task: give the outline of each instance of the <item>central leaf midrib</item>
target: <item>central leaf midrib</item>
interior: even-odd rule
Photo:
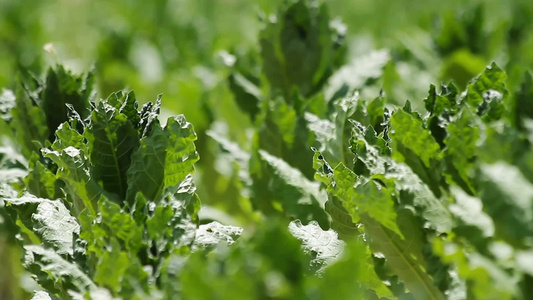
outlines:
[[[377,230],[381,231],[382,234],[386,237],[388,241],[393,247],[393,249],[402,260],[415,275],[422,284],[426,293],[432,297],[432,299],[439,300],[443,298],[438,296],[440,295],[435,295],[432,290],[427,284],[426,280],[424,280],[424,277],[420,274],[420,270],[413,266],[408,259],[401,250],[401,248],[388,233],[379,222],[375,220],[379,224],[376,226],[371,225],[373,224],[365,224],[365,226],[369,226],[377,227]]]

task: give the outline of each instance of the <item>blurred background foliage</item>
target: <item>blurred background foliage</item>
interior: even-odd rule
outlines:
[[[259,86],[260,79],[264,77],[260,53],[260,31],[284,1],[278,0],[160,0],[148,1],[118,0],[114,1],[58,0],[45,1],[29,0],[20,1],[0,0],[0,87],[14,89],[18,78],[28,76],[24,69],[42,75],[48,67],[60,62],[76,73],[94,68],[99,98],[106,98],[110,93],[124,88],[134,90],[141,102],[154,100],[158,94],[163,93],[163,115],[184,113],[199,135],[197,146],[201,158],[195,179],[203,206],[203,218],[222,220],[235,225],[250,226],[257,217],[252,211],[250,202],[239,177],[238,168],[208,135],[208,130],[227,137],[245,150],[250,150],[254,121],[235,101],[231,86],[235,79],[235,70]],[[533,68],[533,2],[529,0],[446,1],[408,0],[327,0],[332,25],[340,32],[345,32],[344,49],[337,65],[355,65],[362,72],[378,60],[382,65],[382,73],[362,78],[376,78],[355,85],[366,99],[377,97],[382,89],[390,102],[402,105],[408,98],[415,107],[421,108],[429,85],[453,80],[462,90],[469,80],[494,61],[508,72],[508,87],[516,90],[525,70]],[[4,269],[0,275],[0,299],[19,299],[24,296],[14,289],[9,296],[2,294],[15,279],[3,277]],[[10,251],[4,237],[0,234],[0,261],[12,261],[19,253]],[[0,214],[0,229],[7,227]],[[13,263],[13,273],[21,268],[17,263]]]

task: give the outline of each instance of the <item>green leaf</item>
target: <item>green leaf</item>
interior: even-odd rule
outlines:
[[[31,158],[29,166],[31,170],[28,174],[23,180],[27,191],[36,196],[42,198],[55,199],[60,197],[61,193],[60,188],[60,184],[57,179],[54,173],[49,170],[39,161],[38,162],[39,157],[35,152]]]
[[[472,110],[476,110],[477,114],[481,116],[486,114],[485,118],[489,120],[501,118],[503,111],[503,102],[507,94],[505,83],[507,77],[504,71],[499,68],[495,63],[493,63],[485,69],[485,71],[468,84],[466,94],[461,101],[461,104],[468,104]]]
[[[369,255],[363,242],[358,240],[352,240],[347,242],[338,258],[321,273],[320,277],[310,277],[306,282],[307,294],[315,296],[319,299],[376,299],[393,299],[393,295],[387,287],[379,278],[374,271],[369,259]]]
[[[353,134],[351,141],[351,149],[356,157],[357,161],[355,170],[359,176],[363,176],[386,187],[391,190],[391,195],[396,195],[400,204],[415,207],[422,218],[428,221],[428,226],[440,232],[446,232],[450,229],[451,223],[451,218],[447,209],[435,196],[432,192],[408,166],[402,163],[399,163],[388,157],[390,150],[383,139],[376,135],[371,127],[364,129],[364,127],[358,125],[354,127]]]
[[[92,89],[93,77],[92,72],[85,75],[74,75],[69,71],[65,70],[63,66],[59,65],[55,69],[49,68],[46,77],[44,88],[40,96],[42,101],[41,106],[46,116],[46,120],[50,137],[50,141],[53,141],[54,133],[58,126],[68,120],[68,112],[66,104],[71,104],[75,111],[84,119],[89,113],[89,102],[93,95]]]
[[[19,144],[22,145],[22,152],[26,157],[30,157],[32,152],[38,152],[40,146],[49,138],[49,132],[46,123],[46,116],[42,109],[35,104],[36,99],[31,92],[21,85],[19,85],[16,91],[16,106],[10,111],[13,117],[11,125],[15,132],[16,139]]]
[[[224,136],[212,130],[207,130],[206,134],[218,143],[222,149],[230,155],[231,159],[237,163],[240,168],[239,173],[241,181],[247,185],[250,185],[251,183],[250,175],[248,171],[248,165],[250,158],[250,154],[242,149],[238,144],[231,141]]]
[[[255,85],[245,77],[239,73],[232,73],[229,77],[229,86],[240,109],[245,112],[249,114],[252,120],[255,120],[256,116],[259,112],[259,104],[263,98],[261,90]]]
[[[312,154],[308,148],[312,146],[313,136],[309,130],[305,115],[299,112],[285,103],[279,97],[268,102],[264,102],[262,112],[257,121],[259,125],[253,142],[252,153],[260,149],[265,151],[284,160],[293,167],[301,171],[307,178],[311,179],[313,175],[312,165],[311,164]],[[250,173],[253,174],[263,172],[261,170],[257,170],[253,167],[258,165],[253,154],[250,163]]]
[[[74,147],[82,150],[87,153],[88,149],[87,144],[85,137],[72,127],[77,125],[76,121],[72,120],[70,123],[66,122],[60,125],[59,126],[55,133],[56,139],[51,147],[55,150],[58,151],[66,149],[68,147]]]
[[[7,205],[17,210],[19,218],[25,225],[38,235],[45,247],[53,249],[57,253],[61,255],[73,255],[73,246],[74,236],[79,234],[80,227],[76,219],[72,217],[69,211],[60,200],[52,200],[28,196],[24,196],[26,197],[6,199]]]
[[[365,226],[365,230],[368,234],[372,248],[376,252],[383,253],[392,269],[403,281],[409,290],[414,295],[416,299],[445,299],[444,295],[434,284],[431,278],[424,270],[424,264],[421,260],[421,255],[416,253],[417,249],[413,246],[413,242],[419,242],[408,236],[404,240],[396,233],[387,228],[367,214],[361,214],[361,220]]]
[[[62,257],[53,250],[47,249],[41,246],[35,245],[27,245],[24,247],[25,253],[24,260],[24,267],[34,273],[39,284],[50,292],[59,294],[64,299],[67,295],[67,291],[71,290],[84,293],[96,287],[95,283],[74,263],[70,262]]]
[[[323,152],[328,148],[326,146],[331,143],[334,138],[336,133],[334,124],[328,120],[321,119],[317,116],[313,114],[306,112],[304,115],[309,131],[313,132],[315,136],[316,142],[318,142],[318,151]]]
[[[325,82],[330,75],[335,66],[337,58],[342,53],[340,46],[343,34],[330,27],[329,13],[326,4],[311,5],[308,1],[300,0],[285,6],[278,14],[277,18],[269,21],[261,32],[259,38],[261,49],[261,56],[263,60],[263,69],[272,87],[281,91],[288,102],[295,86],[301,94],[307,97],[316,92]]]
[[[454,217],[454,230],[459,236],[463,236],[468,239],[470,243],[477,247],[478,251],[486,251],[487,244],[489,239],[494,236],[495,230],[495,226],[493,220],[483,210],[483,202],[478,198],[470,196],[460,189],[456,187],[452,187],[451,191],[455,199],[455,203],[450,205],[449,208]]]
[[[331,217],[331,228],[336,231],[342,240],[347,240],[360,235],[361,233],[358,228],[358,225],[353,222],[352,217],[343,206],[342,202],[331,192],[327,194],[328,199],[325,204],[325,210]],[[330,187],[333,181],[333,174],[334,170],[330,167],[329,163],[325,160],[321,153],[313,149],[315,151],[313,164],[316,171],[315,179]]]
[[[424,128],[422,122],[408,113],[402,110],[398,110],[393,115],[390,120],[391,129],[389,135],[392,141],[392,146],[394,150],[391,157],[400,162],[405,162],[420,178],[425,183],[430,187],[435,196],[440,197],[441,193],[439,186],[441,181],[440,166],[441,154],[439,145],[435,140],[429,131]]]
[[[88,168],[89,163],[84,153],[80,149],[70,146],[60,151],[56,151],[48,149],[42,149],[43,156],[49,158],[58,166],[58,170],[56,176],[65,183],[66,190],[72,198],[72,204],[71,213],[76,216],[84,209],[88,209],[92,215],[96,215],[96,209],[99,199],[106,196],[105,190],[90,176]]]
[[[90,158],[93,163],[92,168],[93,178],[98,181],[102,182],[103,186],[108,192],[117,194],[122,198],[126,197],[127,183],[126,173],[130,166],[131,162],[131,155],[139,146],[139,141],[138,132],[134,127],[135,125],[129,120],[127,115],[121,113],[115,108],[108,104],[109,100],[106,102],[99,102],[96,107],[92,112],[91,122],[91,126],[86,129],[85,134],[89,144]]]
[[[123,211],[119,205],[110,201],[101,200],[98,207],[101,215],[101,225],[109,237],[115,237],[121,240],[124,244],[127,250],[128,250],[132,253],[136,253],[141,247],[143,228],[136,223],[130,215]],[[98,238],[100,237],[94,236]]]
[[[431,166],[430,161],[433,159],[439,159],[439,154],[440,148],[428,131],[424,129],[422,123],[418,120],[402,110],[399,110],[394,113],[390,120],[392,129],[390,135],[393,142],[393,147],[397,150],[401,145],[406,148],[411,150],[417,155],[427,168]],[[402,162],[404,158],[394,153],[393,157]]]
[[[96,272],[94,276],[94,281],[99,284],[108,288],[116,294],[120,291],[121,286],[121,282],[123,279],[130,263],[130,259],[127,253],[119,250],[120,248],[118,243],[113,243],[109,249],[109,250],[104,253],[102,258],[98,265]]]
[[[441,84],[441,92],[437,94],[436,87],[433,85],[430,86],[429,93],[428,97],[424,100],[426,110],[433,116],[439,116],[446,112],[452,114],[455,112],[457,106],[457,102],[456,98],[459,92],[453,84],[447,85]]]
[[[380,96],[376,98],[367,105],[367,109],[369,121],[369,125],[375,130],[379,133],[383,132],[385,124],[385,120],[386,116],[385,115],[386,111],[385,106],[385,98]]]
[[[118,98],[125,98],[118,102],[116,108],[119,109],[119,112],[127,116],[128,120],[133,124],[135,128],[139,128],[140,124],[141,118],[137,109],[138,107],[138,103],[134,92],[130,91],[127,95],[120,95],[117,93],[114,95]]]
[[[391,192],[388,188],[376,183],[373,181],[367,181],[361,178],[357,178],[355,174],[343,165],[339,165],[334,171],[333,176],[335,182],[334,186],[330,187],[331,193],[339,199],[346,210],[351,217],[354,223],[359,222],[361,214],[366,213],[397,234],[402,235],[396,223],[396,212],[394,208],[394,201],[392,197]]]
[[[353,96],[340,99],[332,103],[335,109],[332,117],[334,125],[334,135],[327,140],[324,149],[323,154],[327,161],[333,166],[337,166],[338,163],[342,163],[349,167],[353,166],[353,155],[349,148],[349,140],[352,134],[352,130],[353,126],[350,122],[351,119],[360,117],[360,113],[364,115],[364,102],[359,97],[357,93]]]
[[[148,136],[141,139],[140,146],[137,150],[133,152],[131,159],[132,163],[127,172],[128,186],[126,197],[130,205],[134,203],[135,196],[138,192],[142,192],[145,197],[150,201],[158,202],[165,192],[170,191],[177,191],[178,184],[185,179],[187,175],[194,172],[194,163],[199,159],[194,143],[196,139],[196,135],[191,124],[187,122],[184,116],[181,115],[174,118],[169,118],[164,129],[157,125],[152,128],[151,132]]]
[[[428,97],[424,100],[426,109],[430,114],[426,122],[426,127],[430,130],[432,135],[442,148],[444,148],[444,140],[447,136],[445,127],[450,123],[453,116],[456,115],[458,106],[457,101],[458,90],[453,84],[447,85],[442,84],[440,93],[437,93],[435,86],[431,84]]]
[[[523,240],[533,235],[533,185],[525,179],[517,167],[508,164],[503,162],[499,162],[494,164],[482,164],[480,167],[480,197],[483,202],[483,207],[487,214],[491,216],[495,224],[496,236],[508,242],[515,247],[525,247]]]
[[[292,217],[299,219],[306,223],[312,220],[318,221],[323,228],[329,228],[329,221],[326,214],[323,209],[326,198],[325,193],[321,192],[318,184],[309,180],[299,171],[290,166],[287,162],[260,149],[258,155],[264,171],[261,175],[263,181],[257,180],[253,183],[257,185],[254,191],[255,195],[252,199],[252,205],[267,215],[280,213]]]
[[[478,152],[477,142],[480,137],[481,127],[480,122],[469,109],[463,109],[459,114],[454,122],[450,123],[447,127],[448,134],[444,141],[446,147],[445,154],[453,166],[449,168],[450,177],[466,191],[473,195],[475,191],[470,173],[473,166],[472,161],[476,156]]]
[[[337,233],[331,229],[326,231],[322,230],[317,222],[312,221],[307,225],[303,225],[300,220],[295,220],[290,223],[288,229],[291,234],[302,242],[302,246],[305,252],[313,256],[311,263],[314,267],[319,267],[324,270],[329,265],[337,261],[341,255],[344,247],[344,243],[338,239]]]
[[[207,249],[211,247],[217,246],[219,243],[223,242],[231,246],[241,235],[244,229],[236,226],[223,225],[215,221],[207,224],[200,225],[196,232],[196,235],[193,247],[203,249]]]

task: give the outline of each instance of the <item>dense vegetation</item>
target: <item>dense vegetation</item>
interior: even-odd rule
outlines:
[[[5,87],[0,94],[0,259],[4,262],[0,272],[0,299],[529,299],[533,294],[533,81],[532,30],[533,4],[527,1],[453,2],[445,9],[430,2],[346,1],[260,1],[255,5],[230,1],[154,1],[141,4],[132,2],[0,1],[0,62],[0,83]],[[53,10],[62,5],[83,13],[69,18]],[[418,6],[419,11],[402,11],[403,6]],[[62,22],[72,22],[73,26],[60,28]],[[98,40],[89,44],[82,35]]]

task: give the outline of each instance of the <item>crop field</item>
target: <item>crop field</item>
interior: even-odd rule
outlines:
[[[358,300],[533,299],[533,2],[516,0],[465,1],[377,0],[156,0],[152,1],[0,0],[0,300],[117,299],[251,300],[256,299]]]

